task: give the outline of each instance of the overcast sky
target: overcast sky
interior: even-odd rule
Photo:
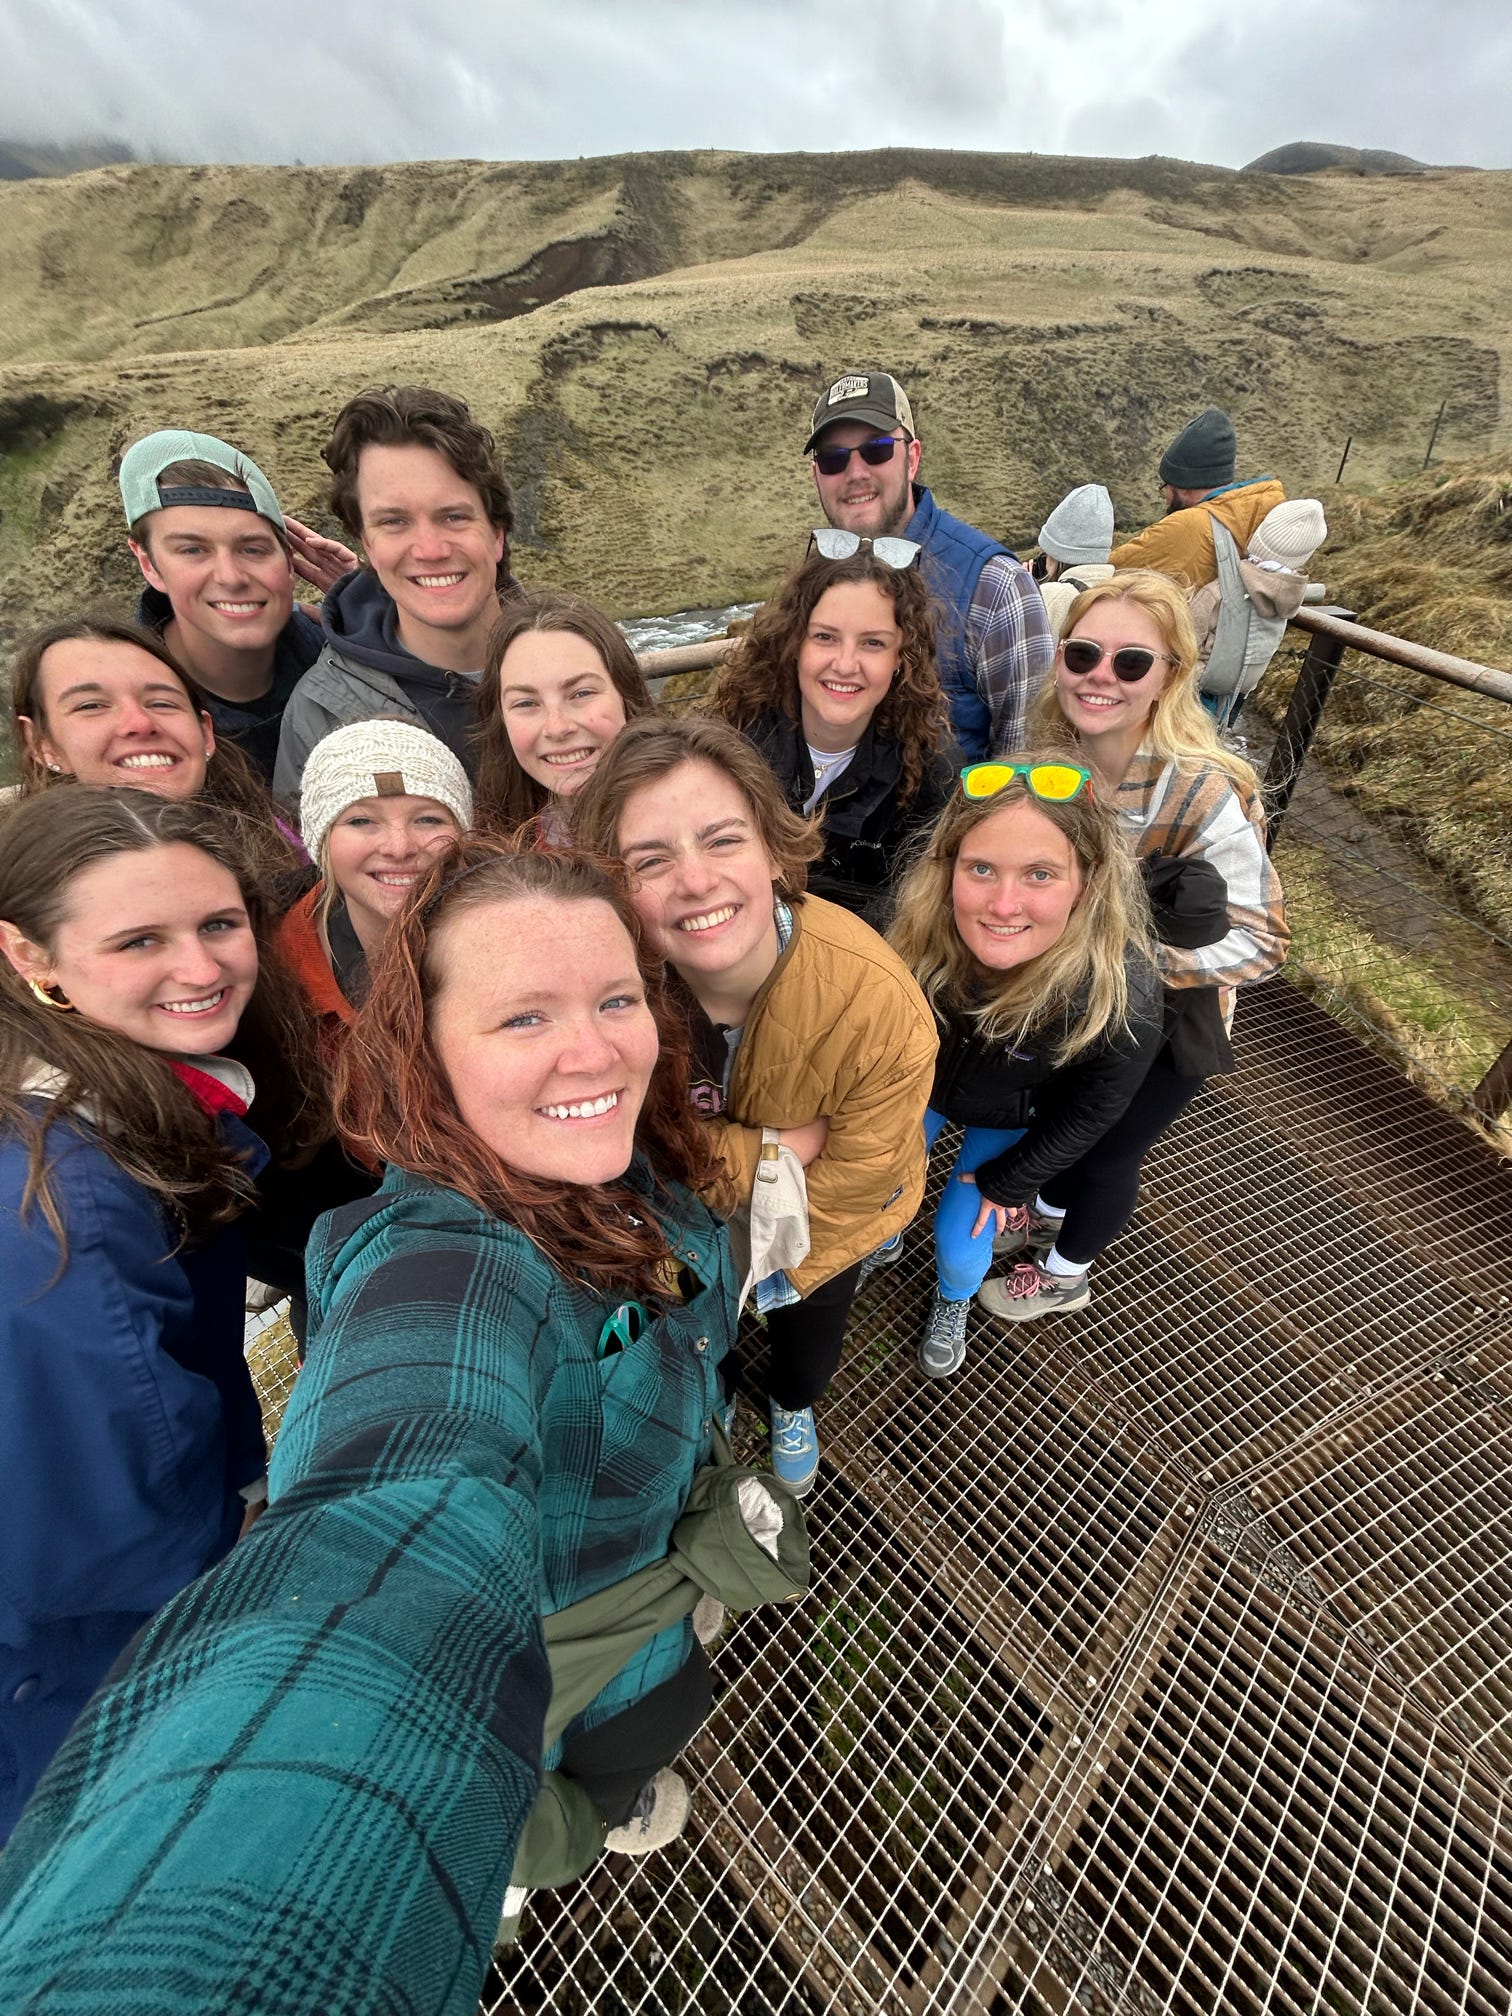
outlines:
[[[469,156],[517,160],[686,147],[822,151],[892,145],[1119,155],[1160,153],[1236,166],[1289,139],[1387,147],[1432,162],[1512,167],[1512,0],[1304,0],[1285,8],[1236,0],[615,0],[260,0],[225,8],[210,0],[0,0],[0,139],[64,142],[106,134],[168,159],[338,162]]]

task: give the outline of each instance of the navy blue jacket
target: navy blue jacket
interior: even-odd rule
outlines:
[[[18,1211],[29,1167],[25,1144],[14,1134],[0,1134],[0,1485],[0,1843],[8,1837],[26,1798],[83,1705],[132,1636],[163,1603],[230,1548],[245,1510],[238,1489],[256,1481],[266,1467],[260,1413],[243,1354],[245,1270],[239,1227],[231,1226],[193,1252],[174,1252],[178,1237],[150,1193],[121,1169],[86,1123],[60,1117],[47,1131],[51,1186],[67,1235],[67,1262],[59,1272],[59,1247],[40,1210]],[[264,1152],[238,1120],[221,1120],[229,1144]]]

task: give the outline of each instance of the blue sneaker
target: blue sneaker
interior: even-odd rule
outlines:
[[[770,1401],[772,1467],[775,1475],[798,1496],[806,1494],[813,1484],[817,1473],[819,1459],[813,1410],[809,1407],[796,1410],[787,1410]]]

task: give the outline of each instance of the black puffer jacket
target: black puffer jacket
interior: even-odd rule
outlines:
[[[952,745],[932,759],[913,799],[901,811],[897,802],[903,755],[896,741],[876,733],[875,718],[868,725],[849,765],[819,801],[825,852],[809,873],[810,891],[853,912],[883,930],[890,916],[893,889],[910,842],[933,823],[954,787],[959,759]],[[790,807],[798,813],[814,789],[814,773],[800,724],[776,709],[762,714],[743,731],[772,769]]]
[[[1059,1024],[1015,1045],[985,1040],[966,1016],[953,1014],[944,1020],[930,1108],[955,1123],[997,1129],[1026,1129],[1022,1139],[976,1170],[976,1184],[984,1197],[997,1205],[1027,1205],[1050,1179],[1076,1162],[1120,1117],[1132,1099],[1162,1043],[1162,990],[1155,969],[1131,946],[1126,961],[1129,990],[1128,1026],[1109,1031],[1088,1049],[1058,1067],[1052,1061],[1065,1027]]]

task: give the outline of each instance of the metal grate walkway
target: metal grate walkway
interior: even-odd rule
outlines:
[[[817,1582],[804,1605],[747,1619],[717,1649],[723,1701],[690,1760],[696,1818],[682,1843],[642,1865],[607,1860],[576,1889],[534,1902],[521,1947],[484,1992],[487,2011],[819,2016],[821,2012],[1330,2012],[1473,2011],[1506,2016],[1512,1990],[1512,1170],[1300,994],[1276,983],[1242,1000],[1236,1078],[1212,1085],[1151,1159],[1137,1224],[1097,1270],[1092,1307],[1058,1322],[1005,1330],[974,1313],[966,1372],[942,1387],[916,1374],[911,1345],[931,1276],[927,1227],[861,1301],[846,1367],[821,1416],[828,1460],[811,1508]]]

